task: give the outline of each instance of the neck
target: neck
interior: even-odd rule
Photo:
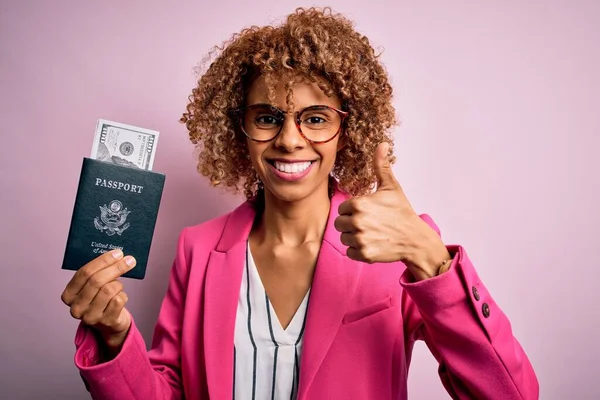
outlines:
[[[303,200],[293,202],[285,201],[277,198],[266,189],[264,193],[265,198],[264,211],[256,228],[257,239],[262,242],[266,241],[275,245],[280,244],[293,247],[299,246],[309,242],[322,241],[330,209],[330,203],[328,182]]]

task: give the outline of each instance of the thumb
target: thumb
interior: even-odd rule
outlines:
[[[376,149],[373,162],[374,162],[374,171],[377,178],[377,190],[384,190],[395,189],[398,185],[392,170],[388,156],[389,144],[385,142],[381,142]]]

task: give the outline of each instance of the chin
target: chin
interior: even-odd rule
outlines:
[[[280,201],[287,202],[297,202],[302,200],[310,196],[314,192],[314,188],[311,187],[311,185],[283,185],[280,184],[276,185],[271,185],[265,188],[273,197]]]

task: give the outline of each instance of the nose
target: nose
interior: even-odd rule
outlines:
[[[281,130],[279,134],[276,138],[274,145],[279,148],[283,149],[287,152],[290,152],[306,147],[307,143],[299,131],[295,123],[293,115],[286,114]]]

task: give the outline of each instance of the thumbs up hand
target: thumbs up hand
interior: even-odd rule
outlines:
[[[389,145],[383,142],[377,147],[374,158],[374,169],[378,183],[376,191],[370,194],[349,199],[340,205],[338,211],[339,215],[335,221],[335,229],[341,232],[341,243],[348,246],[347,256],[352,259],[369,263],[402,261],[411,272],[416,280],[423,280],[445,272],[449,266],[451,257],[440,237],[431,227],[416,214],[395,177],[387,156]]]

